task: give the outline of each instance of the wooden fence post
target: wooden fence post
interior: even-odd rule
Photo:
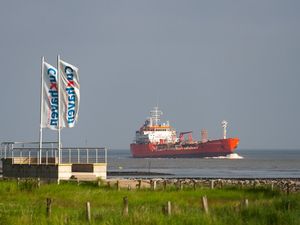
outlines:
[[[86,202],[86,217],[89,223],[90,221],[91,223],[91,215],[90,202]]]
[[[176,186],[177,186],[177,190],[182,190],[183,188],[182,181],[180,180],[178,180]]]
[[[128,207],[128,198],[126,195],[123,199],[123,215],[126,216],[128,215],[128,210],[129,212]]]
[[[47,217],[50,217],[51,215],[51,209],[52,199],[51,198],[47,198],[46,201],[46,213]]]
[[[206,195],[205,197],[204,195],[202,198],[202,205],[205,213],[208,214],[209,212],[208,204],[207,199]]]
[[[274,184],[272,180],[271,185],[271,189],[273,192],[274,188]]]
[[[141,189],[142,185],[142,180],[138,180],[138,189]]]
[[[166,190],[167,186],[167,181],[165,179],[163,182],[163,190]]]
[[[40,178],[37,178],[37,187],[40,188],[41,183]]]
[[[162,208],[163,214],[170,216],[171,216],[172,210],[171,202],[169,201],[168,200],[167,204],[163,205]]]
[[[116,184],[117,188],[118,192],[120,189],[120,184],[118,179]]]
[[[168,201],[167,204],[167,215],[170,216],[171,214],[171,201]]]
[[[196,190],[196,182],[197,181],[193,180],[193,189]]]
[[[249,203],[248,199],[244,199],[242,204],[244,208],[246,208],[247,209],[249,205]]]
[[[210,183],[210,188],[213,189],[214,189],[214,180],[211,180]]]
[[[156,185],[157,187],[156,182],[156,180],[152,180],[151,182],[151,186],[152,190],[156,190]]]

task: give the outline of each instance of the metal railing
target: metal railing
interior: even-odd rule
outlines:
[[[55,146],[39,148],[37,147],[25,147],[25,145],[21,145],[21,147],[15,147],[14,144],[7,142],[1,144],[0,158],[11,158],[13,164],[40,164],[39,158],[41,160],[41,164],[56,164],[60,163],[65,164],[78,164],[101,163],[107,163],[107,148],[83,147],[65,147],[60,149],[60,158],[59,155],[58,148]],[[40,151],[42,155],[40,156]],[[60,159],[60,162],[57,161]]]

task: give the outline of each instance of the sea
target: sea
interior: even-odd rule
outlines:
[[[194,178],[300,178],[300,150],[248,150],[236,150],[235,153],[222,157],[192,158],[132,158],[129,149],[118,150],[112,149],[108,151],[108,171],[125,172],[127,171],[138,172],[162,173],[166,175],[159,175],[159,177]]]

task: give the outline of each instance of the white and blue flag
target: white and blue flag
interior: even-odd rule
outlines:
[[[60,87],[61,101],[61,105],[60,103],[61,108],[60,112],[61,116],[61,127],[64,127],[71,128],[75,126],[75,122],[77,122],[79,108],[80,98],[80,89],[78,72],[78,68],[60,59],[59,64],[59,73],[61,77]]]
[[[43,73],[42,82],[43,94],[42,105],[43,103],[42,110],[42,120],[41,122],[42,128],[49,128],[53,130],[56,130],[58,126],[58,121],[59,117],[58,110],[59,105],[58,98],[58,82],[57,69],[51,65],[45,62],[43,62]]]

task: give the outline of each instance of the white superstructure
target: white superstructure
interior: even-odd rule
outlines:
[[[146,120],[144,124],[140,129],[140,130],[136,131],[136,143],[154,143],[161,144],[174,143],[178,141],[177,134],[176,136],[176,131],[170,126],[169,122],[165,123],[160,123],[160,116],[162,115],[162,111],[159,110],[158,107],[154,107],[154,108],[151,112],[150,110],[150,115],[149,119]]]

